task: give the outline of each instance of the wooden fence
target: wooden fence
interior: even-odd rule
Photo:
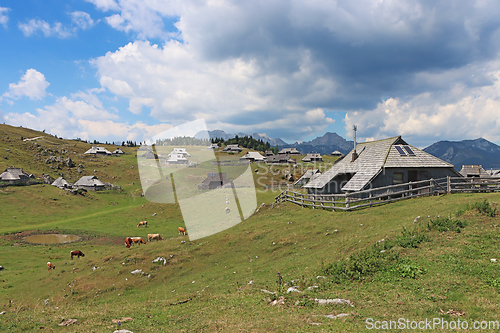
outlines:
[[[434,179],[394,185],[354,192],[341,194],[311,194],[298,192],[289,190],[285,190],[276,197],[273,207],[277,204],[288,201],[306,207],[346,211],[394,202],[401,200],[419,197],[461,192],[464,193],[487,192],[493,192],[500,191],[500,179],[484,178],[474,178],[449,177],[434,180]]]

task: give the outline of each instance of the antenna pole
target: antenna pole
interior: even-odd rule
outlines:
[[[352,154],[352,158],[351,162],[354,162],[358,157],[358,155],[356,151],[356,136],[357,126],[355,125],[353,126],[354,136],[354,149]]]
[[[357,126],[355,125],[353,125],[354,137],[354,151],[356,151],[356,147],[357,143],[356,140],[356,136]]]

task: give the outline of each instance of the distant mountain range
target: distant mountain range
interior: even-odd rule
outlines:
[[[454,165],[457,170],[461,170],[462,165],[474,165],[481,164],[486,170],[493,169],[500,169],[500,146],[481,138],[473,140],[453,141],[439,141],[422,150]]]
[[[453,141],[439,141],[422,150],[452,164],[457,170],[461,170],[462,165],[467,165],[480,164],[486,169],[500,169],[500,146],[482,138],[473,140]],[[269,142],[273,146],[278,145],[279,149],[286,148],[297,148],[302,154],[311,153],[330,154],[334,151],[337,150],[344,154],[346,154],[353,149],[353,141],[348,141],[335,133],[327,132],[322,136],[306,142],[289,144],[279,138],[273,139],[265,134],[256,133],[252,134],[237,133],[238,136],[251,136],[257,139],[261,139],[265,142]],[[236,134],[228,134],[221,130],[208,131],[211,138],[223,138],[226,140],[234,137]]]
[[[221,130],[215,130],[213,131],[209,131],[209,136],[212,138],[224,138],[224,140],[232,138],[236,135],[240,137],[246,136],[251,136],[256,139],[261,139],[265,142],[269,142],[273,147],[278,145],[279,149],[286,148],[297,148],[302,154],[311,153],[330,154],[334,151],[337,150],[346,155],[353,147],[353,141],[347,141],[336,133],[327,132],[322,136],[309,141],[300,143],[296,142],[292,144],[287,143],[280,138],[274,139],[271,138],[265,134],[256,133],[252,134],[239,133],[235,134],[228,134]]]

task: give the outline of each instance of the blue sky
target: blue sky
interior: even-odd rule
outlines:
[[[0,121],[13,125],[34,128],[67,138],[96,139],[102,141],[145,140],[173,126],[204,118],[209,129],[221,129],[227,132],[263,133],[290,142],[307,140],[331,131],[350,139],[352,124],[358,125],[358,138],[362,141],[401,135],[411,144],[423,147],[440,140],[461,140],[482,137],[500,144],[500,4],[496,1],[370,1],[311,1],[257,0],[245,2],[226,0],[91,0],[83,1],[27,0],[0,2]]]

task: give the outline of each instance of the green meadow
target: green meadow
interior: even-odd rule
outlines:
[[[178,204],[149,203],[142,194],[134,148],[125,147],[126,155],[119,157],[90,157],[82,155],[91,145],[81,142],[57,139],[40,132],[0,125],[0,158],[0,170],[10,166],[21,167],[37,176],[48,174],[54,178],[62,174],[74,183],[81,175],[96,174],[101,180],[120,186],[119,190],[74,194],[46,185],[0,187],[0,266],[0,332],[113,332],[116,328],[137,332],[368,332],[369,324],[378,325],[381,331],[404,331],[382,327],[402,318],[411,322],[439,320],[445,322],[466,321],[471,329],[474,322],[485,323],[499,321],[500,259],[498,248],[500,237],[500,220],[496,211],[500,206],[500,193],[458,194],[405,200],[395,203],[346,213],[307,209],[286,202],[271,208],[278,191],[263,190],[262,184],[282,180],[284,167],[251,166],[257,191],[257,212],[237,225],[213,235],[191,241],[176,230],[185,224]],[[25,236],[43,233],[61,233],[81,236],[79,241],[67,244],[37,245],[24,242]],[[35,154],[69,156],[86,171],[80,173],[59,163],[47,163]],[[124,237],[137,236],[147,239],[148,233],[160,233],[165,239],[125,248]],[[315,299],[342,299],[350,302],[321,305]],[[82,250],[86,257],[70,259],[70,250]],[[46,136],[31,143],[19,138]],[[67,319],[77,319],[75,323],[65,326],[58,325]],[[56,270],[47,271],[47,260],[56,265]],[[148,220],[148,227],[137,227],[137,222]],[[437,331],[453,331],[439,326]],[[286,292],[293,286],[299,291]]]

